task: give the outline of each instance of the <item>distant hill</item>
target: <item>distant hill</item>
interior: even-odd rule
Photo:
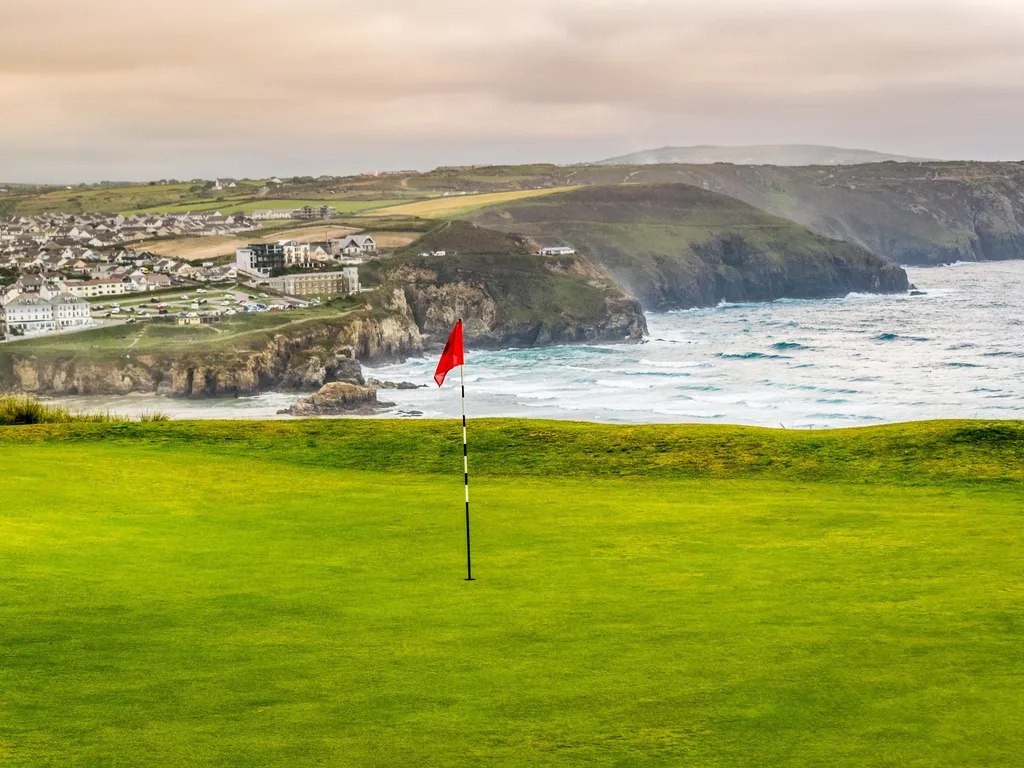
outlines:
[[[591,186],[538,198],[490,206],[468,215],[481,226],[528,236],[538,244],[574,246],[608,272],[648,309],[663,310],[715,305],[720,301],[762,301],[783,298],[820,298],[842,296],[850,292],[899,292],[908,288],[906,272],[856,245],[823,237],[792,222],[767,214],[739,200],[684,184],[633,184],[610,186]]]
[[[775,145],[723,146],[700,145],[702,146],[668,147],[641,151],[601,161],[597,165],[699,164],[726,163],[744,165],[810,166],[815,165],[850,165],[885,162],[924,162],[923,158],[894,155],[865,150],[813,145]]]
[[[736,198],[776,216],[786,218],[825,236],[842,239],[861,246],[897,264],[921,265],[1024,258],[1024,163],[888,163],[825,167],[788,167],[692,164],[688,165],[598,166],[577,169],[576,183],[684,183]]]

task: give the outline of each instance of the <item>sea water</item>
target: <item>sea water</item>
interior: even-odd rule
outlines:
[[[829,300],[781,300],[769,303],[722,304],[718,307],[647,315],[650,335],[644,342],[467,353],[465,375],[469,417],[511,416],[625,423],[680,422],[744,424],[792,428],[820,428],[942,418],[1024,418],[1024,261],[907,269],[911,280],[924,295],[853,295]],[[365,371],[372,378],[429,385],[416,390],[380,390],[379,398],[397,404],[380,415],[388,417],[454,418],[460,414],[459,371],[453,371],[440,391],[431,381],[436,361],[433,356]],[[277,393],[235,400],[189,401],[149,396],[75,399],[69,405],[129,412],[156,408],[178,418],[267,418],[291,404],[299,395]]]

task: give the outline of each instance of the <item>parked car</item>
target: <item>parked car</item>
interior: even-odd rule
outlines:
[[[160,300],[155,297],[152,297],[150,300],[151,303],[158,303],[159,301]]]

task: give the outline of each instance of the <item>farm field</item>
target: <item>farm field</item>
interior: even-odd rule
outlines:
[[[12,764],[161,765],[618,765],[765,766],[1019,765],[1023,679],[1024,424],[1012,422],[940,422],[806,433],[732,427],[676,426],[626,427],[510,420],[470,423],[475,583],[465,583],[460,431],[454,422],[331,421],[78,424],[0,428],[0,761]]]
[[[531,190],[525,190],[444,197],[376,209],[371,212],[376,216],[413,216],[423,218],[441,218],[463,214],[493,204],[542,196],[576,189],[575,185]]]
[[[358,200],[326,198],[312,199],[254,199],[250,196],[240,197],[232,196],[226,198],[221,202],[206,200],[166,207],[159,207],[121,211],[126,215],[133,213],[149,213],[198,212],[220,212],[225,215],[239,212],[250,213],[255,210],[268,210],[293,209],[308,205],[316,207],[327,205],[335,208],[338,214],[357,213],[366,210],[400,204],[403,200]]]
[[[259,230],[234,236],[201,236],[170,238],[162,240],[142,241],[135,244],[136,249],[195,262],[211,260],[230,255],[234,256],[235,250],[251,243],[274,242],[284,239],[292,239],[302,242],[311,242],[345,236],[359,231],[358,229],[337,225],[311,225],[275,230],[263,233]]]

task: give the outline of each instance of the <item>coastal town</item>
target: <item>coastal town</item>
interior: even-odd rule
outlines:
[[[241,237],[263,227],[266,211],[256,211],[252,217],[244,214],[196,213],[90,215],[54,214],[0,218],[0,329],[7,338],[41,335],[89,328],[108,322],[128,322],[151,317],[144,310],[133,317],[121,312],[120,298],[130,295],[236,285],[280,294],[285,300],[275,307],[258,302],[247,305],[244,296],[241,302],[243,312],[291,308],[306,303],[289,298],[357,294],[361,289],[357,266],[378,249],[372,236],[353,235],[309,243],[289,239],[237,248],[233,262],[194,262],[144,250],[146,244],[161,238],[219,236]],[[160,306],[152,316],[175,313],[182,322],[219,316],[222,310],[191,304]],[[307,207],[283,212],[290,218],[329,218],[333,209]],[[111,306],[100,302],[111,298]]]

